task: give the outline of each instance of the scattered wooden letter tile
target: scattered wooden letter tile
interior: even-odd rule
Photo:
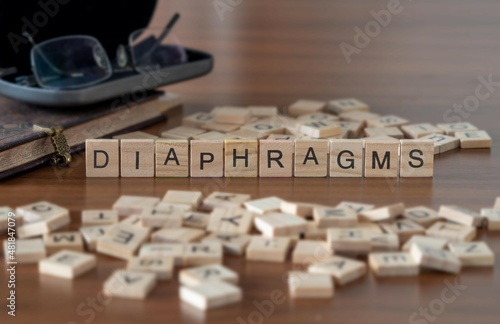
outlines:
[[[369,112],[369,106],[365,103],[357,99],[353,98],[348,98],[346,99],[341,99],[329,101],[327,104],[326,110],[334,113],[338,114],[355,111],[360,111]]]
[[[229,209],[223,208],[216,208],[211,212],[210,218],[207,229],[208,231],[213,232],[240,233],[240,234],[249,233],[252,228],[254,218],[254,214],[247,210],[240,208],[234,208]]]
[[[245,251],[251,239],[251,236],[246,234],[228,233],[224,233],[218,232],[220,233],[212,233],[203,239],[202,242],[209,242],[216,241],[221,243],[223,247],[224,253],[231,255],[236,255],[240,256],[245,254]]]
[[[49,257],[40,261],[39,264],[39,273],[46,274],[67,279],[73,279],[87,272],[96,267],[96,258],[94,255],[70,250],[62,250]]]
[[[288,115],[293,117],[297,117],[303,115],[320,112],[324,110],[326,103],[324,102],[313,100],[309,100],[303,99],[297,101],[288,107]]]
[[[259,163],[258,154],[258,140],[234,140],[225,140],[224,143],[225,156],[224,161],[224,177],[258,177],[258,161]]]
[[[296,139],[297,137],[297,136],[289,134],[281,135],[283,134],[271,134],[266,138],[269,140],[292,140],[292,141]]]
[[[424,206],[414,206],[416,207],[406,208],[403,214],[404,217],[413,221],[417,223],[426,228],[434,224],[439,218],[437,211]]]
[[[481,211],[481,215],[484,216],[487,222],[487,227],[489,231],[496,231],[500,230],[500,209],[482,209]]]
[[[183,214],[182,219],[182,226],[187,227],[189,227],[201,229],[205,229],[208,225],[210,217],[210,215],[211,214],[207,213],[188,211]]]
[[[402,215],[405,211],[405,206],[403,202],[394,204],[366,211],[360,212],[360,220],[364,220],[373,222],[378,221],[389,221],[394,219],[398,216]]]
[[[250,201],[244,202],[245,208],[254,213],[259,214],[265,214],[271,212],[279,211],[281,207],[281,204],[283,200],[277,197],[265,197],[267,198],[262,198]]]
[[[319,228],[315,222],[311,221],[307,221],[307,227],[306,232],[302,234],[304,238],[304,239],[317,240],[322,240],[326,241],[327,234],[326,236],[327,229],[325,228]]]
[[[221,281],[208,281],[195,286],[181,286],[179,290],[179,296],[182,301],[202,310],[211,309],[236,303],[242,300],[242,292],[240,288],[231,284]]]
[[[44,259],[47,255],[46,251],[45,246],[42,239],[16,239],[15,244],[10,244],[6,238],[3,242],[3,246],[4,256],[6,262],[16,262],[20,264],[36,263],[40,260]]]
[[[313,273],[318,273],[327,274],[333,277],[336,284],[340,285],[344,285],[357,279],[365,275],[367,271],[367,268],[365,263],[357,260],[335,255],[328,258],[320,262],[313,264],[308,267],[308,272]]]
[[[184,266],[195,266],[211,264],[218,264],[222,263],[223,255],[223,250],[221,242],[202,242],[200,243],[190,243],[186,244],[184,252],[183,262]]]
[[[9,220],[10,217],[12,223],[15,223],[16,227],[22,225],[22,220],[23,220],[22,216],[18,218],[19,217],[15,217],[15,215],[14,210],[9,207],[5,206],[1,206],[0,209],[0,233],[7,231]]]
[[[227,134],[235,137],[235,139],[245,139],[249,140],[262,139],[267,137],[269,133],[255,131],[255,130],[241,128],[241,129],[227,133]]]
[[[166,280],[171,279],[173,275],[174,263],[174,258],[172,257],[156,255],[146,255],[142,256],[137,256],[131,257],[128,261],[127,266],[127,270],[134,271],[146,272],[150,272],[155,274],[158,280]]]
[[[249,260],[259,261],[278,262],[285,262],[291,242],[289,238],[279,237],[269,238],[258,236],[253,236],[246,250],[246,258]]]
[[[407,219],[403,219],[397,220],[391,223],[382,223],[381,225],[384,230],[388,233],[397,234],[400,242],[403,243],[407,241],[411,236],[416,235],[425,234],[425,228],[417,223],[411,220]]]
[[[334,294],[334,287],[331,276],[327,274],[302,272],[296,271],[289,272],[288,283],[291,298],[331,298]]]
[[[192,138],[195,136],[203,134],[206,131],[203,129],[186,126],[179,126],[168,130],[161,133],[161,137],[163,138],[170,139],[174,139],[187,140]]]
[[[363,141],[360,139],[330,139],[330,164],[329,177],[363,177]]]
[[[454,136],[456,131],[474,131],[479,129],[475,126],[467,122],[460,122],[458,123],[457,123],[438,124],[437,127],[445,132],[446,135]]]
[[[244,202],[250,200],[250,195],[246,194],[219,192],[216,191],[212,193],[203,200],[203,208],[206,209],[211,210],[216,207],[229,208],[236,208],[241,207]]]
[[[295,144],[293,140],[280,140],[269,139],[265,140],[260,140],[259,145],[259,177],[293,177],[294,155],[294,150]]]
[[[179,272],[179,280],[182,285],[189,286],[196,286],[200,284],[204,283],[208,281],[222,281],[236,285],[239,281],[239,277],[238,273],[222,265],[218,264],[210,264],[202,266],[185,269]]]
[[[103,291],[105,295],[113,297],[118,297],[132,299],[145,299],[157,284],[156,275],[152,273],[139,271],[125,270],[116,270],[106,281],[103,286]]]
[[[61,213],[55,213],[48,212],[47,215],[42,216],[42,218],[31,222],[26,222],[26,218],[24,218],[24,222],[22,226],[17,227],[17,234],[18,238],[27,238],[47,234],[56,230],[60,229],[64,227],[70,223],[70,219],[69,214]]]
[[[492,140],[486,131],[480,130],[474,131],[457,131],[454,136],[460,140],[460,147],[464,149],[477,148],[490,148],[492,144]]]
[[[131,139],[120,140],[120,170],[121,177],[154,177],[155,173],[155,140],[151,139],[142,139],[137,140]]]
[[[207,132],[199,135],[193,136],[192,140],[191,141],[191,151],[193,150],[192,145],[192,141],[194,140],[207,141],[221,141],[223,146],[223,140],[228,139],[235,138],[234,136],[230,135],[217,131],[209,131]]]
[[[46,201],[41,201],[27,205],[21,206],[16,208],[16,216],[22,216],[25,223],[29,223],[41,220],[48,219],[52,217],[69,217],[69,213],[68,209]]]
[[[99,238],[97,244],[97,252],[118,258],[127,259],[135,254],[141,244],[145,242],[149,235],[149,231],[140,227],[120,224],[118,224],[110,228],[103,237]]]
[[[172,204],[161,204],[161,203],[154,207],[144,208],[140,216],[141,218],[141,224],[143,227],[158,228],[178,228],[182,227],[184,211]]]
[[[133,131],[135,132],[131,132],[114,136],[113,135],[113,139],[156,139],[159,137],[145,132],[139,131]]]
[[[223,154],[224,144],[222,140],[191,140],[191,154],[190,169],[191,177],[222,177],[224,172],[224,158]]]
[[[145,256],[164,257],[172,258],[176,266],[183,266],[183,258],[185,249],[185,245],[182,243],[146,243],[141,246],[139,252],[139,256],[141,257]]]
[[[82,226],[88,226],[107,225],[117,223],[119,219],[118,214],[115,210],[83,210],[81,213],[81,222]]]
[[[247,123],[252,117],[251,112],[247,108],[239,107],[235,107],[226,106],[222,107],[215,107],[210,114],[214,115],[214,120],[218,123],[237,124],[241,125]]]
[[[476,228],[471,226],[440,221],[438,221],[426,230],[426,235],[436,237],[447,239],[448,241],[453,242],[471,241],[475,238],[476,234]]]
[[[295,139],[295,154],[294,173],[295,177],[326,177],[328,173],[328,164],[329,142],[325,139],[309,140]]]
[[[159,243],[184,243],[193,242],[198,240],[205,235],[205,231],[204,230],[193,228],[186,228],[167,228],[161,229],[155,232],[151,236],[152,242]]]
[[[339,121],[338,117],[329,113],[310,113],[312,114],[302,115],[297,118],[297,121],[304,122],[309,122],[330,121]]]
[[[419,138],[433,134],[444,134],[444,130],[440,129],[433,125],[429,123],[420,123],[418,124],[413,124],[405,125],[401,126],[401,129],[407,138],[411,138],[414,139]]]
[[[351,228],[331,228],[327,229],[327,241],[329,245],[333,250],[336,254],[348,253],[357,254],[363,254],[368,253],[371,249],[371,236],[374,234],[369,230],[356,227]]]
[[[228,133],[236,130],[240,128],[241,125],[237,124],[218,123],[216,122],[209,122],[202,125],[201,128],[208,131],[214,131],[224,133]],[[195,137],[195,138],[199,139],[203,138],[202,134]]]
[[[485,242],[460,242],[456,243],[450,243],[449,245],[450,251],[460,259],[462,266],[483,267],[483,266],[490,267],[494,266],[495,262],[495,255],[493,252]]]
[[[292,263],[297,264],[308,264],[317,263],[325,259],[330,258],[333,254],[331,250],[324,241],[308,240],[299,240],[295,246],[292,255]]]
[[[460,141],[458,138],[452,136],[441,134],[432,134],[425,136],[421,137],[421,139],[426,140],[430,140],[434,142],[434,154],[437,154],[446,152],[455,149],[459,147]]]
[[[189,140],[174,139],[155,140],[156,167],[155,172],[156,177],[188,177],[190,168],[189,161]]]
[[[375,206],[371,204],[369,204],[361,203],[357,202],[344,201],[340,203],[335,207],[344,208],[348,208],[352,209],[358,214],[359,214],[366,211],[372,210]]]
[[[365,140],[365,164],[364,173],[365,177],[397,177],[399,172],[399,149],[400,145],[399,141],[395,142],[384,140],[373,139],[373,140]]]
[[[296,215],[303,217],[313,216],[313,208],[317,206],[317,205],[309,203],[299,202],[294,202],[284,201],[284,199],[281,203],[280,210],[284,213]]]
[[[204,124],[215,121],[214,120],[214,118],[213,114],[209,113],[201,112],[199,112],[183,117],[182,121],[182,125],[190,127],[199,128]]]
[[[383,136],[383,135],[391,137],[398,139],[403,139],[404,135],[402,131],[397,127],[386,127],[382,128],[378,127],[368,127],[364,129],[364,133],[366,137],[368,137]]]
[[[172,190],[168,190],[162,200],[162,203],[183,204],[189,205],[193,207],[193,208],[197,208],[201,202],[202,198],[202,193],[199,191],[188,191]]]
[[[44,236],[44,242],[48,255],[51,255],[61,250],[83,251],[84,247],[83,244],[83,240],[80,232],[76,231],[74,232],[65,232],[49,233]]]
[[[374,234],[370,237],[371,245],[371,251],[378,252],[397,251],[399,250],[400,240],[397,234],[386,233],[382,234]]]
[[[120,173],[119,141],[118,139],[87,139],[85,142],[86,166],[86,177],[119,177]]]
[[[438,216],[447,220],[465,225],[479,227],[484,219],[481,215],[473,211],[454,205],[441,205],[439,211]]]
[[[335,207],[318,206],[313,208],[313,218],[316,223],[318,228],[339,227],[355,227],[358,223],[358,218],[357,214],[354,210],[349,208]]]
[[[427,246],[436,249],[444,249],[448,243],[446,239],[436,237],[417,235],[413,235],[402,247],[402,251],[409,252],[411,247],[414,243],[423,246]]]
[[[90,251],[96,251],[97,241],[100,237],[104,236],[106,232],[113,225],[99,225],[97,226],[88,226],[82,227],[80,228],[80,232],[87,248]]]
[[[410,251],[413,258],[419,265],[423,267],[457,274],[461,269],[461,263],[458,257],[452,253],[448,251],[441,249],[437,249],[426,246],[422,246],[416,243],[411,246]]]
[[[400,158],[400,177],[432,177],[434,168],[434,144],[432,141],[423,139],[401,139]]]
[[[248,109],[253,117],[257,117],[261,118],[274,116],[278,115],[278,108],[275,106],[248,106]]]
[[[375,253],[370,253],[368,257],[368,262],[372,270],[378,277],[397,276],[414,276],[419,274],[419,263],[416,262],[410,253],[406,252],[389,252],[387,253],[377,252]]]
[[[316,139],[320,138],[333,137],[340,137],[341,131],[341,127],[337,121],[320,120],[318,121],[300,121],[298,125],[299,129],[299,132],[312,138],[316,138]]]
[[[397,127],[405,125],[409,123],[409,121],[403,118],[393,115],[385,115],[387,116],[383,116],[376,118],[367,120],[367,126],[370,127]]]
[[[154,207],[160,200],[159,198],[155,197],[138,196],[134,196],[122,195],[113,205],[113,209],[121,216],[126,216],[137,215],[141,214],[144,208],[150,207]]]
[[[344,121],[350,121],[361,122],[361,126],[362,128],[366,127],[366,121],[381,117],[379,116],[381,115],[366,111],[348,111],[350,112],[346,112],[339,114],[339,118]]]
[[[255,226],[263,235],[268,237],[281,236],[286,236],[290,235],[299,234],[305,232],[307,228],[307,223],[305,219],[296,215],[280,213],[271,213],[256,217],[254,221]]]

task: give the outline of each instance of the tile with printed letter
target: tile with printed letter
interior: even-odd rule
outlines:
[[[94,255],[85,253],[68,250],[62,250],[39,262],[39,273],[46,274],[67,279],[72,279],[85,273],[96,267],[96,258]]]
[[[208,232],[217,232],[238,233],[242,234],[249,233],[253,226],[254,214],[247,210],[240,208],[231,209],[219,208],[215,208],[210,215],[210,219],[207,228]]]
[[[185,269],[179,272],[179,280],[182,285],[191,286],[195,286],[203,283],[209,281],[224,281],[233,284],[238,284],[239,278],[238,273],[222,265],[218,264],[211,264],[202,266]]]
[[[145,299],[155,287],[157,283],[156,275],[154,273],[128,270],[117,270],[104,282],[103,289],[104,294],[108,296],[132,299]]]

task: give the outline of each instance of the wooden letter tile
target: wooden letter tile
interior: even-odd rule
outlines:
[[[193,127],[185,126],[179,126],[174,128],[167,131],[161,133],[161,137],[163,138],[172,139],[187,140],[192,138],[195,136],[205,133],[205,131],[206,130]]]
[[[148,272],[125,270],[116,270],[106,281],[103,286],[103,291],[105,295],[113,297],[118,297],[130,299],[145,299],[157,284],[156,275]]]
[[[17,234],[18,238],[26,238],[43,235],[64,227],[70,223],[70,219],[68,210],[59,206],[45,202],[41,202],[17,208],[17,215],[23,217],[24,221],[23,225],[17,228]]]
[[[211,264],[218,264],[222,263],[223,255],[223,251],[221,242],[203,242],[201,243],[190,243],[186,244],[184,254],[183,262],[184,266],[195,266]]]
[[[207,231],[214,232],[238,233],[242,234],[249,233],[252,228],[254,217],[253,213],[247,210],[240,208],[234,209],[216,208],[211,213]]]
[[[459,131],[455,132],[455,136],[460,140],[460,147],[464,149],[479,148],[491,148],[492,142],[491,138],[486,131],[480,130],[474,131]]]
[[[360,213],[360,220],[371,221],[371,222],[382,221],[389,221],[394,219],[398,216],[402,215],[405,211],[405,206],[403,202],[394,204],[366,211]]]
[[[473,131],[478,130],[477,127],[467,122],[461,122],[459,123],[438,124],[437,127],[445,132],[446,135],[454,136],[456,131]]]
[[[246,194],[219,192],[215,191],[205,198],[203,202],[203,209],[211,210],[216,207],[229,208],[237,208],[241,207],[244,202],[250,200],[250,195]]]
[[[145,208],[140,215],[141,219],[141,224],[143,227],[160,228],[178,228],[182,227],[184,211],[178,208],[171,204],[161,204],[161,203],[156,206],[151,208]]]
[[[447,152],[448,151],[458,148],[460,144],[460,140],[457,138],[452,136],[441,134],[431,134],[420,138],[424,140],[429,140],[433,141],[434,145],[434,154],[438,154]]]
[[[108,225],[116,223],[119,221],[118,214],[115,210],[83,210],[81,213],[81,222],[82,226],[89,226]]]
[[[329,177],[363,177],[363,155],[364,157],[363,142],[361,139],[330,139],[330,164]]]
[[[326,177],[328,173],[328,163],[329,143],[327,139],[311,140],[305,140],[297,139],[295,142],[295,154],[294,173],[295,177]]]
[[[335,207],[342,208],[346,208],[353,209],[357,214],[374,209],[375,206],[371,204],[360,203],[358,202],[344,201],[340,203]]]
[[[223,140],[191,140],[191,164],[190,169],[191,177],[222,177],[224,173],[224,158],[223,154],[224,144]]]
[[[127,259],[134,255],[140,245],[146,241],[149,235],[149,231],[140,227],[120,224],[114,226],[108,230],[104,236],[98,239],[97,246],[97,252],[123,259]]]
[[[487,222],[487,227],[489,231],[499,231],[500,229],[500,209],[482,209],[481,211],[481,215],[484,216]]]
[[[245,202],[244,204],[245,208],[254,213],[259,214],[265,214],[271,212],[279,211],[281,207],[283,200],[277,197],[268,197]]]
[[[346,113],[344,112],[360,111],[369,112],[369,106],[365,103],[361,101],[354,98],[348,98],[346,99],[342,99],[329,101],[327,105],[326,110],[337,114]]]
[[[179,296],[182,301],[195,307],[202,310],[211,309],[220,307],[236,303],[242,301],[242,292],[240,288],[231,284],[221,281],[208,281],[196,286],[181,286],[179,290]]]
[[[208,281],[222,281],[233,284],[238,284],[239,278],[238,273],[233,271],[230,269],[219,264],[212,264],[181,270],[179,273],[179,280],[182,285],[189,286],[196,286],[200,284],[204,283]]]
[[[370,127],[396,127],[408,124],[410,122],[409,121],[403,118],[397,116],[391,115],[386,115],[388,116],[384,116],[368,120],[367,121],[367,126]]]
[[[428,236],[417,235],[413,235],[402,247],[402,251],[409,252],[411,247],[414,243],[423,246],[427,246],[436,249],[443,249],[447,246],[448,242],[446,239]]]
[[[120,168],[122,177],[154,177],[155,173],[155,140],[151,139],[133,140],[135,139],[127,139],[123,140],[120,140]]]
[[[185,126],[197,128],[201,128],[201,126],[207,123],[212,122],[214,121],[214,117],[213,114],[209,113],[201,112],[199,112],[183,117],[182,121],[182,125]]]
[[[253,236],[247,248],[246,252],[246,256],[247,260],[259,261],[276,262],[285,262],[291,242],[289,238],[278,237],[272,238],[267,238],[259,236]]]
[[[83,240],[80,232],[76,231],[77,232],[61,232],[46,234],[44,237],[44,242],[48,255],[51,255],[61,250],[83,251]]]
[[[297,264],[308,264],[317,263],[321,261],[331,257],[333,253],[329,247],[328,249],[326,242],[322,241],[308,240],[299,240],[295,246],[292,255],[292,263]]]
[[[119,139],[87,139],[85,143],[86,157],[86,177],[119,177],[120,174]]]
[[[471,241],[475,238],[476,234],[476,228],[471,226],[440,221],[438,221],[426,230],[426,235],[446,239],[451,242],[456,242]]]
[[[286,236],[303,233],[307,230],[307,223],[305,219],[296,215],[280,213],[271,213],[256,217],[254,222],[256,227],[263,235],[268,237],[281,236]]]
[[[185,246],[183,243],[146,243],[141,246],[139,252],[139,257],[165,257],[173,259],[175,266],[183,266],[183,261]]]
[[[417,243],[410,248],[410,252],[415,261],[421,266],[427,268],[438,270],[445,272],[455,273],[456,274],[460,272],[461,268],[461,263],[458,257],[452,253],[448,251],[441,249],[437,249],[426,246],[422,246]]]
[[[493,252],[485,242],[461,242],[459,243],[450,243],[449,246],[451,252],[459,258],[463,267],[493,267],[495,263],[495,255]]]
[[[434,161],[434,144],[431,140],[415,139],[406,139],[401,141],[400,176],[403,177],[433,177]]]
[[[352,254],[363,254],[368,253],[371,249],[371,240],[372,232],[369,230],[356,227],[350,228],[331,228],[327,229],[327,241],[331,249],[337,254],[341,254],[345,253]]]
[[[97,226],[90,226],[82,227],[80,228],[80,232],[87,248],[87,250],[91,251],[95,251],[96,250],[97,242],[99,238],[104,236],[108,229],[109,229],[113,226],[111,225],[101,225]]]
[[[205,235],[205,231],[200,229],[190,228],[186,228],[173,228],[172,229],[168,228],[161,229],[155,232],[151,236],[152,242],[159,243],[182,243],[195,242],[201,238]]]
[[[399,172],[399,151],[400,143],[396,142],[380,140],[367,140],[365,143],[365,168],[364,173],[365,177],[397,177]]]
[[[333,277],[334,281],[337,285],[344,285],[357,279],[365,275],[367,271],[367,268],[365,263],[357,260],[334,255],[320,262],[313,264],[308,267],[308,272],[313,273],[318,273],[327,274]]]
[[[172,257],[156,255],[146,255],[129,258],[127,265],[127,270],[134,271],[147,272],[155,274],[158,280],[166,280],[171,279],[173,275],[174,265],[174,258]]]
[[[236,255],[241,256],[245,254],[245,251],[251,240],[251,236],[246,234],[224,233],[219,232],[217,233],[213,233],[204,238],[201,242],[211,242],[215,241],[221,243],[223,247],[224,253],[231,255]]]
[[[291,140],[277,140],[270,139],[266,140],[260,140],[259,145],[259,177],[293,177],[294,155],[295,142]]]
[[[156,177],[188,177],[190,168],[189,159],[189,140],[176,140],[172,139],[170,140],[155,140],[156,160]]]
[[[207,213],[188,211],[183,214],[182,219],[182,226],[187,227],[202,229],[205,229],[208,225],[210,219],[210,215],[211,214]]]
[[[3,242],[3,248],[5,261],[16,262],[20,264],[25,264],[36,263],[40,260],[44,259],[47,255],[46,251],[45,246],[42,239],[16,239],[15,245],[10,244],[6,238]]]
[[[440,219],[436,211],[427,207],[423,206],[414,206],[416,207],[406,208],[403,214],[404,217],[413,221],[417,223],[426,228],[432,225]]]
[[[458,223],[469,226],[473,226],[477,227],[481,225],[483,218],[481,215],[475,212],[458,206],[452,205],[442,205],[439,210],[438,215],[440,217],[456,223]]]
[[[212,110],[212,114],[215,118],[215,122],[220,123],[233,124],[237,124],[241,125],[246,123],[250,120],[252,116],[250,112],[247,108],[239,107],[232,107],[226,106],[228,107],[216,107]]]
[[[188,191],[172,190],[168,190],[162,200],[162,203],[181,204],[188,205],[194,208],[197,208],[201,202],[202,197],[202,193],[199,191]]]
[[[316,224],[318,228],[339,227],[355,227],[358,223],[358,218],[357,214],[354,210],[347,208],[331,207],[327,207],[319,206],[313,208],[313,217]]]
[[[113,205],[113,209],[121,216],[126,216],[137,215],[141,214],[144,208],[150,207],[154,207],[160,200],[160,199],[156,197],[138,196],[132,196],[122,195]]]
[[[258,177],[258,165],[259,161],[258,154],[258,140],[225,140],[224,143],[225,156],[224,161],[224,177]]]
[[[411,236],[416,235],[421,235],[425,234],[425,228],[409,219],[402,219],[400,220],[396,220],[392,223],[388,224],[381,224],[381,227],[388,233],[394,234],[398,235],[400,243],[405,243]]]
[[[379,277],[398,276],[414,276],[419,274],[419,265],[414,259],[410,253],[406,252],[396,252],[382,253],[376,252],[378,253],[370,253],[368,259],[370,267],[375,274]]]
[[[297,101],[288,107],[288,115],[295,117],[308,114],[315,113],[323,111],[326,106],[326,103],[324,102],[313,100],[309,100],[303,99]]]
[[[68,250],[61,250],[50,257],[39,262],[39,273],[46,274],[67,279],[73,279],[87,272],[96,267],[96,258],[94,255]]]
[[[388,136],[391,137],[398,139],[403,139],[404,135],[398,127],[392,127],[376,128],[368,127],[364,129],[364,133],[366,137]]]
[[[16,212],[16,216],[22,216],[25,223],[29,223],[54,217],[69,217],[69,213],[68,209],[46,201],[41,201],[27,205],[17,207]]]
[[[420,123],[418,124],[413,124],[401,126],[401,129],[407,138],[412,138],[414,139],[419,138],[433,134],[444,134],[444,131],[431,124],[427,123]]]
[[[340,137],[342,129],[337,121],[324,121],[321,120],[317,121],[301,121],[298,126],[299,128],[299,132],[312,138]]]
[[[332,282],[332,278],[327,274],[293,271],[289,272],[288,283],[291,298],[331,298],[334,294],[334,286]]]
[[[399,238],[397,234],[387,233],[382,234],[374,234],[370,237],[371,245],[371,251],[375,252],[379,252],[398,251],[399,249],[400,242]]]

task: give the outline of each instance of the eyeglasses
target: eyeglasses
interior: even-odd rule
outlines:
[[[177,12],[170,20],[164,29],[141,29],[134,32],[129,36],[128,45],[120,45],[117,50],[116,57],[116,66],[113,67],[107,53],[101,43],[94,37],[82,35],[65,36],[52,39],[36,44],[30,34],[23,34],[33,45],[30,55],[32,70],[36,84],[43,88],[62,90],[85,88],[110,78],[114,73],[133,70],[140,73],[149,72],[170,66],[187,62],[187,53],[174,36],[167,37],[180,16]],[[27,83],[25,78],[20,81]]]

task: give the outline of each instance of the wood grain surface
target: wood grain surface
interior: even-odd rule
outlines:
[[[500,195],[500,108],[500,86],[496,83],[473,99],[477,87],[489,78],[500,81],[499,2],[491,0],[400,1],[402,8],[378,34],[347,63],[339,46],[343,41],[353,45],[356,27],[362,28],[374,18],[369,12],[388,9],[388,0],[333,1],[323,0],[223,1],[234,5],[221,22],[212,1],[160,1],[153,24],[160,26],[176,10],[183,15],[174,31],[184,46],[205,50],[215,55],[215,70],[206,77],[172,86],[166,90],[182,94],[185,99],[184,113],[208,110],[217,105],[274,105],[284,107],[301,98],[324,100],[347,97],[356,97],[369,103],[372,111],[381,114],[394,114],[416,122],[440,123],[460,120],[469,122],[489,132],[493,139],[493,149],[455,150],[436,156],[434,177],[425,179],[271,178],[85,178],[84,154],[76,157],[70,168],[59,170],[45,167],[0,183],[0,205],[16,206],[40,200],[47,200],[68,207],[77,229],[81,210],[92,208],[108,208],[121,194],[162,196],[169,189],[200,190],[207,194],[215,190],[250,194],[254,197],[278,196],[286,199],[334,205],[343,200],[366,202],[378,205],[403,202],[408,206],[423,205],[436,208],[441,204],[456,204],[476,210],[493,205],[494,198]],[[419,277],[376,279],[372,274],[337,290],[332,300],[290,300],[284,277],[293,265],[247,262],[242,258],[226,257],[225,264],[240,273],[244,299],[241,303],[204,313],[182,305],[178,297],[178,284],[176,280],[161,283],[146,301],[112,300],[104,306],[97,300],[104,281],[114,269],[125,267],[123,261],[103,256],[98,256],[98,268],[73,282],[39,275],[35,265],[17,266],[17,315],[15,319],[6,316],[6,306],[1,306],[0,319],[2,323],[165,323],[192,322],[239,323],[496,323],[500,315],[500,233],[479,232],[478,239],[486,240],[497,254],[495,269],[466,269],[458,276],[429,272],[422,273]],[[456,280],[465,287],[450,303],[443,303],[442,291]],[[174,111],[168,122],[145,130],[157,134],[180,123],[181,111]],[[2,305],[6,302],[6,272],[3,266],[0,274]],[[412,314],[428,307],[433,308],[427,319]],[[281,294],[280,304],[269,305],[270,296]],[[462,110],[465,101],[479,106]]]

